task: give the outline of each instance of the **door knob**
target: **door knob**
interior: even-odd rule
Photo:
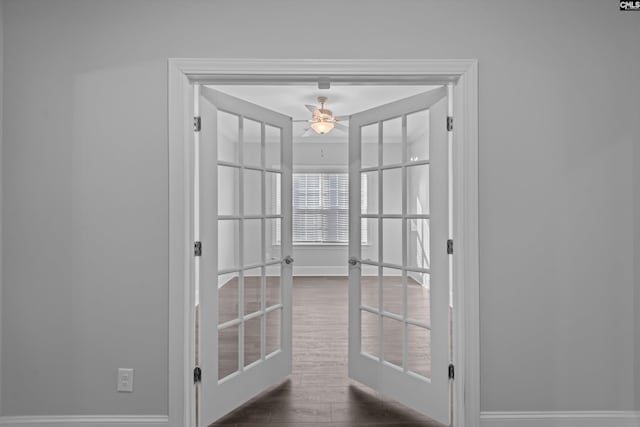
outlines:
[[[290,256],[289,255],[284,258],[284,262],[287,264],[292,264],[294,261],[294,259]]]
[[[355,257],[353,256],[349,258],[348,263],[353,266],[357,265],[359,262],[359,260]]]

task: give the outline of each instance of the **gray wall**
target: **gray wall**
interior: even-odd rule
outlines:
[[[633,168],[633,145],[638,143],[640,52],[638,14],[619,12],[615,1],[416,1],[326,0],[327,8],[340,11],[327,21],[313,2],[296,0],[251,1],[87,0],[7,0],[4,11],[5,71],[3,173],[4,191],[3,226],[4,230],[2,332],[3,415],[34,414],[162,414],[167,412],[168,306],[168,243],[167,57],[478,58],[480,67],[481,408],[486,411],[627,410],[637,407],[634,387],[634,263]],[[132,394],[115,394],[116,367],[136,368],[136,391]]]
[[[635,323],[636,333],[635,344],[636,342],[635,356],[636,366],[635,364],[636,382],[635,388],[636,394],[636,409],[640,410],[640,223],[637,218],[640,218],[640,144],[636,136],[635,146],[634,180],[635,196],[635,208],[634,212],[635,224],[635,281]],[[636,123],[637,129],[636,134],[640,133],[640,124]],[[637,90],[638,97],[640,97],[640,90]]]
[[[2,115],[3,107],[3,89],[4,73],[3,60],[4,56],[3,52],[4,42],[4,34],[3,23],[4,19],[3,14],[4,7],[2,2],[0,2],[0,368],[2,365],[2,329],[1,327],[2,321],[2,245],[3,241],[2,236],[2,188],[3,190],[2,181],[2,148],[3,128],[2,124],[3,114]],[[2,391],[0,386],[0,414],[2,414]],[[0,370],[0,385],[2,384],[2,371]]]

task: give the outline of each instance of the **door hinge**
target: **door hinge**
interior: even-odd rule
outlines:
[[[451,239],[447,240],[447,254],[451,255],[452,253],[453,255],[453,241],[454,240]]]
[[[447,127],[447,131],[452,131],[453,129],[453,117],[448,115],[446,123]]]
[[[196,366],[194,369],[193,373],[194,377],[194,383],[200,383],[201,381],[202,376],[202,372],[200,367]]]
[[[202,244],[200,241],[196,241],[194,244],[194,255],[197,256],[201,256],[202,254]]]
[[[195,116],[197,117],[194,117],[193,127],[195,132],[197,132],[201,131],[201,117],[199,116]]]
[[[449,364],[448,369],[448,378],[450,379],[454,379],[455,373],[454,365],[453,364]]]

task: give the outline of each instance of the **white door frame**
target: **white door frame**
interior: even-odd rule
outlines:
[[[456,83],[454,95],[453,194],[453,219],[455,250],[453,257],[454,329],[454,348],[455,380],[453,386],[453,427],[480,427],[479,330],[478,164],[478,80],[476,60],[350,60],[188,59],[169,59],[168,65],[169,202],[169,425],[177,427],[188,427],[194,424],[193,416],[195,401],[193,382],[194,339],[193,332],[195,323],[193,265],[193,97],[192,82],[217,82],[238,83],[276,81],[284,83],[329,76],[329,80],[360,81],[388,79],[389,84],[409,83],[436,84]]]

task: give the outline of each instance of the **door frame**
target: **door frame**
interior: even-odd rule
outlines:
[[[193,126],[194,108],[192,83],[263,84],[270,82],[291,83],[329,77],[331,81],[365,82],[370,81],[391,84],[439,84],[456,83],[454,93],[453,170],[453,221],[455,249],[453,257],[453,288],[454,308],[454,350],[455,380],[453,384],[453,427],[480,427],[479,304],[478,184],[478,60],[376,60],[246,59],[168,59],[169,221],[169,424],[178,427],[193,426],[195,409],[195,390],[193,386],[194,332],[195,327],[193,253]]]

